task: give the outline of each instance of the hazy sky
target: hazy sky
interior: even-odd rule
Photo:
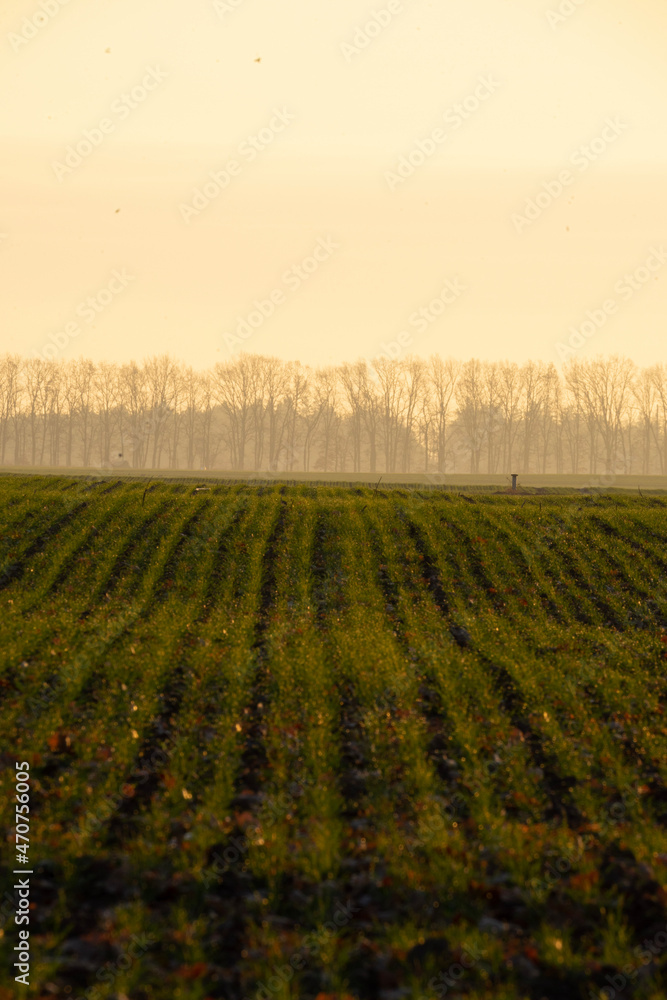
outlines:
[[[663,323],[667,304],[667,65],[664,60],[667,14],[664,0],[382,0],[179,0],[11,0],[4,0],[0,14],[0,351],[122,361],[167,351],[202,368],[244,349],[312,363],[339,362],[382,352],[551,360],[621,351],[643,364],[667,360]]]

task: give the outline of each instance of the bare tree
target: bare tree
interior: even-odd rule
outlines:
[[[410,471],[413,449],[416,420],[427,383],[426,368],[424,361],[415,357],[408,357],[400,363],[399,369],[403,385],[403,392],[405,403],[402,416],[403,430],[402,472],[406,473]]]
[[[400,362],[380,356],[373,360],[373,368],[377,378],[378,388],[380,423],[384,446],[385,470],[392,473],[396,471],[398,450],[403,420],[407,406],[405,387]]]
[[[507,473],[512,471],[513,465],[514,450],[520,426],[520,413],[522,389],[522,375],[518,365],[513,362],[504,361],[498,365],[498,383],[499,405],[502,416],[501,463],[503,470]]]
[[[335,446],[336,434],[340,417],[338,411],[339,382],[336,368],[329,366],[316,370],[314,380],[314,388],[316,403],[320,411],[321,436],[322,440],[321,455],[322,467],[325,472],[329,470],[331,452]]]
[[[95,381],[95,401],[98,420],[98,436],[100,465],[104,465],[110,462],[112,456],[113,436],[116,428],[119,424],[120,387],[118,367],[104,360],[97,365]]]
[[[232,467],[236,470],[245,470],[246,449],[252,430],[252,417],[257,389],[258,371],[250,355],[242,354],[230,362],[216,364],[213,373],[213,390],[216,398],[222,407],[227,421],[232,462]]]
[[[470,460],[470,472],[474,474],[479,473],[481,456],[486,434],[485,421],[486,398],[482,364],[479,360],[473,359],[463,364],[456,388],[456,396],[463,433],[462,449],[468,452]]]
[[[368,369],[365,361],[360,360],[352,364],[343,364],[339,370],[339,377],[344,399],[346,400],[350,416],[353,465],[353,471],[356,473],[361,471],[362,459],[362,437],[364,425],[364,418],[365,396],[368,379]]]
[[[662,439],[661,447],[659,447],[660,468],[662,473],[667,472],[667,367],[663,364],[656,364],[651,369],[651,378],[659,401],[660,423],[660,427]],[[656,425],[659,419],[656,415]]]
[[[4,465],[6,460],[6,453],[11,423],[15,421],[15,440],[19,440],[16,426],[21,388],[20,384],[22,365],[21,358],[17,355],[6,354],[0,360],[0,463]]]
[[[460,362],[452,359],[443,360],[437,355],[433,355],[429,360],[428,375],[432,393],[436,439],[437,467],[438,472],[442,473],[446,472],[446,459],[448,443],[448,437],[449,417],[461,368]]]
[[[470,472],[549,471],[596,472],[600,465],[613,474],[637,467],[646,475],[667,472],[667,365],[639,369],[626,358],[573,359],[560,374],[553,364],[467,361],[410,358],[314,368],[255,355],[242,355],[209,371],[196,372],[164,355],[120,366],[83,359],[57,362],[6,355],[0,358],[0,462],[89,466],[126,455],[134,468],[161,467],[167,454],[169,467],[284,469],[367,470],[372,473],[431,469],[434,461],[438,472],[455,471],[458,451]]]

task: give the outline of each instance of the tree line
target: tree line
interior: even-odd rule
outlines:
[[[165,354],[125,364],[85,360],[46,360],[6,354],[0,358],[0,464],[10,466],[257,471],[408,473],[518,473],[667,474],[667,365],[640,368],[623,356],[572,359],[559,372],[552,363],[444,359],[439,356],[373,360],[316,367],[255,354],[242,354],[200,372]]]

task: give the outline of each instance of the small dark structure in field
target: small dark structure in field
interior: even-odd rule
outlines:
[[[512,491],[516,493],[517,486],[517,482],[518,474],[511,474],[512,480]]]

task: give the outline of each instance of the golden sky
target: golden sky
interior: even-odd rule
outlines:
[[[641,364],[667,360],[663,331],[667,292],[667,67],[663,54],[667,15],[663,0],[374,0],[215,0],[4,0],[0,13],[0,351],[122,361],[166,351],[202,368],[244,349],[316,364],[398,352],[561,361],[572,354],[625,353]]]

